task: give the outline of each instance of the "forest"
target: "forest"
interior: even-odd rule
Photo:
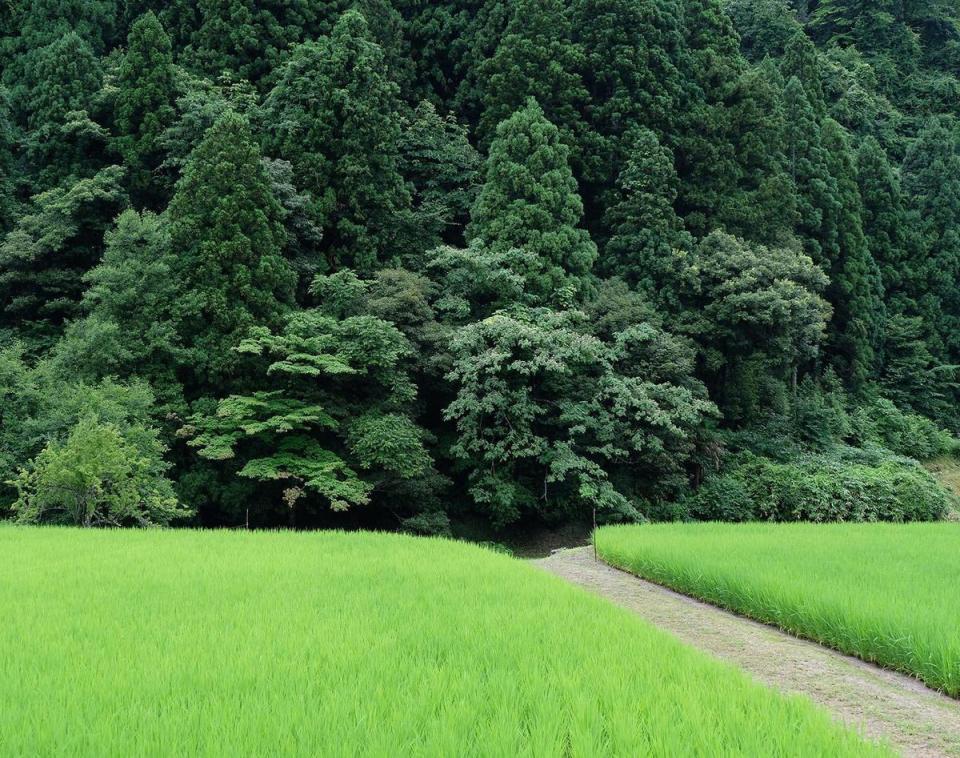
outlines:
[[[960,417],[960,7],[948,0],[8,0],[0,12],[0,520],[92,526],[363,527],[445,535],[596,518],[601,523],[670,520],[935,520],[953,508],[953,497],[921,464],[956,451]]]

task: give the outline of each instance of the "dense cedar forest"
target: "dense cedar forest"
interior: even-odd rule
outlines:
[[[375,527],[444,534],[468,523],[495,530],[581,518],[595,510],[599,521],[687,518],[754,519],[931,519],[944,514],[951,498],[919,463],[952,451],[960,419],[960,10],[952,0],[340,0],[9,0],[0,5],[0,517],[28,522]]]

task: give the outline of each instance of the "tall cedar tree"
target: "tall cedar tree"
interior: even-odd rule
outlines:
[[[908,214],[898,173],[892,167],[884,150],[874,137],[868,136],[861,144],[857,154],[857,178],[863,205],[863,222],[864,232],[869,241],[871,252],[880,269],[883,285],[887,298],[916,290],[910,283],[917,273],[913,269],[918,265],[913,249],[916,244],[914,219]]]
[[[952,124],[935,118],[930,120],[908,152],[903,165],[904,184],[913,201],[922,223],[922,266],[918,291],[922,317],[934,329],[932,348],[937,355],[951,363],[960,363],[960,291],[957,286],[960,276],[960,140]]]
[[[285,240],[281,207],[271,192],[260,154],[246,118],[228,111],[209,129],[202,142],[192,153],[168,209],[176,278],[180,289],[175,311],[179,334],[188,353],[187,376],[196,384],[219,387],[226,382],[238,359],[232,349],[244,337],[251,326],[276,324],[293,298],[296,275],[281,255]]]
[[[116,82],[118,90],[115,102],[115,124],[118,135],[116,145],[128,169],[128,180],[134,202],[153,208],[161,208],[166,198],[167,183],[156,173],[165,157],[158,140],[175,118],[174,104],[176,96],[172,52],[170,40],[155,14],[151,10],[138,19],[131,29],[127,42],[127,51],[120,66]]]
[[[12,225],[16,216],[16,200],[17,170],[14,157],[14,151],[17,140],[10,112],[8,92],[0,85],[0,235],[5,234]]]
[[[498,127],[486,165],[486,179],[472,211],[467,238],[481,240],[495,253],[505,254],[515,250],[524,255],[519,272],[526,281],[526,289],[536,302],[546,303],[574,295],[598,256],[596,247],[585,230],[579,227],[583,210],[576,183],[567,161],[568,149],[562,142],[559,129],[547,119],[539,105],[532,99]]]
[[[810,105],[817,116],[822,116],[826,113],[827,107],[823,84],[824,73],[819,54],[812,42],[799,30],[796,35],[788,43],[781,60],[781,71],[785,79],[789,81],[792,77],[796,77],[802,85]]]
[[[382,49],[373,39],[362,14],[350,10],[339,19],[330,36],[298,46],[282,70],[280,80],[264,102],[267,151],[291,161],[297,185],[311,194],[311,211],[324,236],[320,251],[330,269],[349,267],[365,273],[375,270],[388,258],[409,251],[402,249],[410,224],[410,195],[399,168],[400,128],[398,90],[386,71]]]
[[[741,74],[729,103],[731,140],[740,172],[739,187],[720,201],[719,215],[725,229],[744,238],[773,246],[790,245],[798,219],[796,189],[787,167],[786,144],[787,125],[783,102],[783,80],[772,61],[766,60],[759,65],[748,68]]]
[[[671,151],[660,144],[652,130],[643,129],[636,133],[628,159],[618,178],[613,202],[606,215],[605,224],[612,232],[612,237],[604,248],[600,264],[601,273],[620,277],[651,295],[664,294],[670,284],[668,272],[672,266],[676,248],[689,246],[690,241],[673,207],[679,184]]]
[[[660,139],[674,133],[684,100],[682,76],[676,65],[682,51],[681,10],[676,0],[576,0],[571,6],[573,35],[584,51],[584,80],[590,95],[587,117],[591,127],[599,136],[597,147],[600,152],[594,163],[598,181],[611,185],[619,171],[629,145],[622,137],[631,126],[642,125],[654,131]]]
[[[831,345],[838,370],[858,390],[876,375],[876,353],[881,339],[884,317],[883,291],[880,271],[871,254],[862,226],[863,209],[856,180],[856,169],[844,129],[835,121],[828,118],[823,127],[822,139],[828,158],[828,166],[836,188],[836,202],[830,206],[837,216],[826,219],[825,226],[831,226],[836,230],[835,247],[831,252],[830,285],[827,296],[834,308],[834,318],[831,324]]]
[[[828,252],[824,250],[824,237],[830,237],[829,231],[824,228],[826,213],[834,201],[835,189],[829,172],[828,159],[821,141],[820,126],[802,85],[798,77],[792,77],[785,87],[783,100],[786,123],[785,142],[787,168],[790,178],[797,190],[798,231],[808,253],[821,265],[828,264]]]
[[[35,173],[34,189],[41,191],[93,173],[102,148],[88,150],[89,143],[102,137],[102,130],[88,121],[87,114],[102,83],[102,66],[88,43],[72,31],[33,55],[26,103],[28,133],[26,141],[27,153]]]
[[[588,96],[579,72],[585,67],[582,48],[572,40],[571,25],[562,0],[515,0],[510,21],[493,56],[479,65],[479,83],[483,111],[478,124],[478,132],[482,146],[490,145],[498,125],[510,116],[531,97],[537,100],[549,120],[559,129],[561,140],[567,147],[579,172],[583,174],[583,159],[591,138],[581,116]]]
[[[696,234],[705,234],[712,227],[711,218],[716,214],[723,199],[730,196],[739,184],[740,172],[731,138],[729,102],[739,77],[746,64],[739,51],[739,39],[720,0],[684,0],[685,32],[685,48],[682,60],[685,86],[688,91],[687,106],[676,148],[678,171],[683,180],[680,196],[680,207],[689,228]]]

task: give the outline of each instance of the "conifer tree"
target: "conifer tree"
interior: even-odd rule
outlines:
[[[914,290],[910,282],[916,272],[912,270],[918,263],[911,250],[916,241],[912,237],[913,219],[908,215],[898,174],[894,170],[879,142],[869,135],[861,144],[857,154],[857,178],[863,205],[863,229],[869,241],[871,253],[880,268],[884,290],[888,298]]]
[[[117,76],[118,91],[115,103],[115,124],[119,135],[116,144],[128,169],[128,180],[134,200],[151,207],[158,207],[164,198],[164,183],[155,173],[165,157],[157,141],[174,120],[175,87],[171,43],[155,14],[150,10],[134,23],[127,40],[127,50]]]
[[[787,127],[782,97],[783,82],[774,64],[768,60],[758,66],[747,68],[740,77],[730,101],[731,140],[740,170],[740,178],[736,190],[720,200],[719,215],[725,229],[744,238],[776,247],[791,243],[797,222],[796,189],[787,168],[786,147]]]
[[[101,65],[88,43],[73,31],[37,52],[34,57],[25,104],[28,131],[26,149],[36,173],[35,189],[43,190],[92,173],[103,147],[88,151],[91,142],[100,142],[105,135],[102,128],[90,122],[88,115],[94,96],[100,90],[102,79]]]
[[[373,40],[362,14],[350,10],[340,18],[330,36],[297,47],[264,105],[267,151],[292,163],[297,185],[311,195],[313,216],[323,231],[322,253],[329,268],[350,267],[362,272],[373,271],[389,257],[404,253],[404,236],[409,233],[410,196],[399,168],[400,120],[397,88],[387,75],[381,47]]]
[[[163,19],[182,52],[182,60],[191,67],[214,77],[227,72],[239,78],[256,82],[278,64],[285,49],[301,39],[305,29],[316,19],[316,7],[325,5],[301,2],[281,3],[250,0],[173,0],[164,10]]]
[[[16,199],[15,194],[17,182],[14,151],[17,140],[11,116],[7,91],[0,85],[0,235],[5,234],[13,224],[16,212]]]
[[[567,161],[568,150],[562,142],[559,129],[547,119],[539,105],[532,99],[499,126],[486,163],[486,179],[471,213],[468,238],[483,240],[494,254],[517,251],[526,256],[521,273],[526,281],[528,293],[538,302],[555,302],[559,298],[570,297],[578,288],[580,279],[589,273],[597,254],[596,247],[585,230],[578,227],[582,214],[582,203],[577,190],[577,185]]]
[[[798,231],[806,249],[818,264],[826,264],[829,253],[823,249],[835,245],[834,231],[823,226],[828,214],[837,215],[831,208],[835,200],[835,188],[827,163],[827,156],[820,139],[820,127],[800,80],[792,76],[785,88],[783,97],[786,128],[785,135],[786,165],[790,178],[797,190]]]
[[[802,32],[798,31],[788,44],[781,60],[781,71],[785,79],[789,81],[792,77],[796,77],[802,85],[809,103],[815,114],[819,117],[825,115],[827,109],[823,86],[823,69],[818,52],[813,44]]]
[[[856,180],[856,170],[844,130],[836,121],[828,118],[824,125],[822,139],[828,159],[828,167],[836,189],[836,202],[829,207],[837,214],[832,218],[825,214],[825,226],[835,229],[836,248],[831,253],[830,283],[828,298],[834,307],[834,318],[831,324],[834,358],[841,376],[847,377],[855,388],[863,387],[868,380],[876,378],[876,353],[880,345],[884,318],[883,290],[880,271],[871,254],[862,226],[863,209]]]
[[[682,179],[680,205],[688,226],[696,234],[703,235],[712,227],[711,217],[715,215],[721,201],[733,193],[740,179],[740,171],[732,143],[729,102],[745,62],[739,51],[739,40],[722,3],[717,0],[683,0],[685,36],[681,67],[687,92],[685,115],[675,149],[679,173]]]
[[[643,129],[634,134],[628,159],[618,179],[614,202],[606,213],[605,223],[613,235],[604,247],[599,268],[604,274],[618,276],[633,285],[638,285],[651,296],[669,289],[671,284],[669,274],[677,248],[687,247],[691,241],[673,207],[679,183],[670,150],[661,145],[652,131]]]
[[[583,50],[572,39],[571,27],[561,0],[518,0],[514,3],[512,16],[493,56],[479,65],[479,85],[483,110],[479,120],[478,131],[482,147],[489,145],[499,124],[509,117],[531,97],[537,100],[546,116],[559,130],[562,142],[567,146],[574,163],[583,172],[582,161],[589,137],[581,115],[588,96],[580,75],[584,67]]]
[[[195,381],[214,382],[226,380],[237,359],[231,349],[244,337],[250,326],[276,323],[292,299],[296,276],[281,254],[285,239],[281,208],[273,195],[247,120],[229,111],[211,127],[198,147],[193,151],[169,207],[171,248],[175,253],[173,274],[179,285],[179,299],[174,312],[180,336],[189,352],[188,367]]]
[[[583,78],[591,98],[586,113],[590,128],[597,133],[596,149],[599,153],[590,160],[595,172],[594,183],[599,191],[611,188],[630,148],[630,141],[623,138],[629,127],[642,125],[654,131],[661,140],[676,133],[685,99],[683,81],[677,66],[682,51],[681,10],[676,0],[578,0],[571,6],[573,35],[584,51]]]
[[[932,325],[933,337],[931,348],[935,354],[951,363],[960,363],[960,289],[955,285],[960,279],[960,139],[948,123],[932,117],[906,155],[902,169],[904,184],[921,222],[922,267],[919,273],[917,292],[921,314],[927,324]]]

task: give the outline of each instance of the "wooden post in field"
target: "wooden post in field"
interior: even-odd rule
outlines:
[[[246,530],[249,530],[249,508],[246,508],[245,525]]]

